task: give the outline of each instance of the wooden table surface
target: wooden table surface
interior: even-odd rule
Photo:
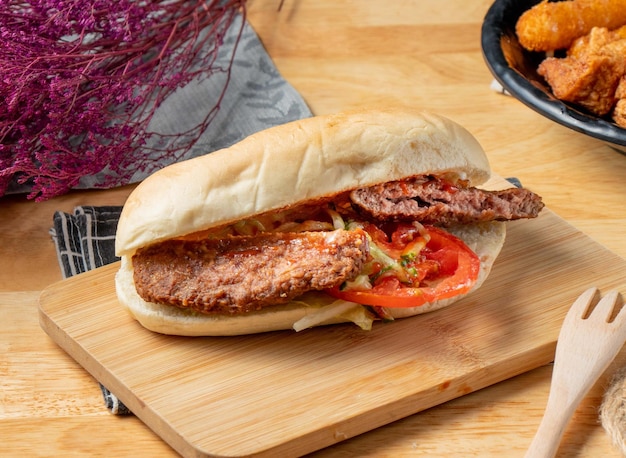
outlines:
[[[586,234],[626,258],[626,156],[603,143],[554,124],[513,99],[490,90],[491,77],[480,51],[480,24],[491,2],[487,0],[285,0],[279,12],[279,0],[250,0],[247,16],[284,77],[302,94],[314,113],[321,114],[389,102],[436,111],[461,123],[476,136],[486,150],[495,173],[507,177],[514,176],[543,197],[548,207]],[[105,191],[76,192],[38,204],[16,196],[0,200],[0,456],[174,456],[174,452],[135,417],[115,417],[105,410],[97,384],[78,364],[57,347],[38,326],[37,293],[61,276],[49,230],[55,210],[70,211],[77,205],[122,205],[133,187]],[[317,456],[522,456],[540,421],[547,398],[551,368],[546,366],[317,452]],[[609,379],[607,373],[586,398],[567,429],[559,456],[621,456],[599,424],[597,410]],[[614,367],[626,362],[624,351]]]

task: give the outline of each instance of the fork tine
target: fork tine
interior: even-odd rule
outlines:
[[[593,308],[588,315],[587,319],[591,321],[607,322],[611,322],[615,314],[615,307],[618,302],[619,294],[615,291],[611,291],[604,296]]]
[[[575,319],[585,318],[589,315],[589,311],[592,304],[598,301],[600,294],[598,287],[591,287],[583,292],[575,301],[570,308],[566,318],[571,317]]]
[[[610,291],[605,297],[607,301],[611,300],[611,308],[607,317],[607,321],[612,323],[616,326],[622,326],[626,320],[626,313],[622,313],[622,311],[625,307],[622,295],[617,291]]]

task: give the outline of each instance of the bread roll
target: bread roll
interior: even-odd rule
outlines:
[[[370,110],[307,118],[259,132],[230,147],[194,159],[169,166],[155,173],[137,187],[125,204],[117,229],[116,252],[123,259],[116,277],[118,299],[144,327],[159,333],[191,336],[247,334],[292,328],[297,321],[335,299],[321,293],[308,293],[300,300],[241,315],[207,315],[190,312],[168,305],[147,303],[135,292],[131,257],[137,249],[152,243],[209,229],[314,200],[329,197],[354,189],[425,174],[453,176],[469,180],[472,185],[479,185],[489,179],[490,171],[488,160],[476,139],[460,125],[435,114],[408,110]],[[504,223],[495,222],[463,226],[451,231],[464,240],[481,259],[481,271],[474,290],[485,280],[504,242],[505,228]],[[462,296],[419,307],[389,310],[395,317],[402,318],[434,310],[448,305]],[[323,324],[347,321],[340,317],[334,317]]]

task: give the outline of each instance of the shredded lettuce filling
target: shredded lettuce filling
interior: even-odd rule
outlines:
[[[330,303],[325,305],[318,303],[311,303],[311,298],[307,297],[307,302],[299,302],[307,309],[307,314],[302,318],[293,324],[293,329],[298,332],[313,327],[340,321],[352,322],[364,330],[371,330],[372,325],[377,316],[361,305],[356,303],[342,300],[334,300]],[[323,299],[319,302],[324,302]]]

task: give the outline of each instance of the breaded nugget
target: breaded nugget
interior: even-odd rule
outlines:
[[[520,44],[525,48],[532,51],[550,51],[568,48],[576,38],[588,34],[593,27],[605,27],[609,29],[615,29],[626,24],[626,0],[568,0],[557,2],[550,2],[544,1],[529,9],[521,15],[516,24],[516,31]]]
[[[622,127],[626,128],[626,76],[622,76],[619,83],[616,91],[615,96],[618,100],[617,101],[613,112],[612,117],[616,124]]]
[[[612,117],[615,123],[621,127],[626,128],[626,99],[619,99],[616,104],[614,110]]]
[[[595,54],[584,60],[568,56],[564,58],[546,58],[539,66],[538,73],[543,76],[551,87],[553,93],[558,99],[580,105],[598,116],[603,116],[611,112],[616,102],[615,92],[621,77],[624,73],[624,59],[616,59],[606,55]]]
[[[574,57],[578,59],[584,59],[593,54],[601,54],[603,47],[612,42],[622,38],[615,32],[613,32],[603,27],[594,27],[587,35],[577,38],[567,50],[567,56]]]

